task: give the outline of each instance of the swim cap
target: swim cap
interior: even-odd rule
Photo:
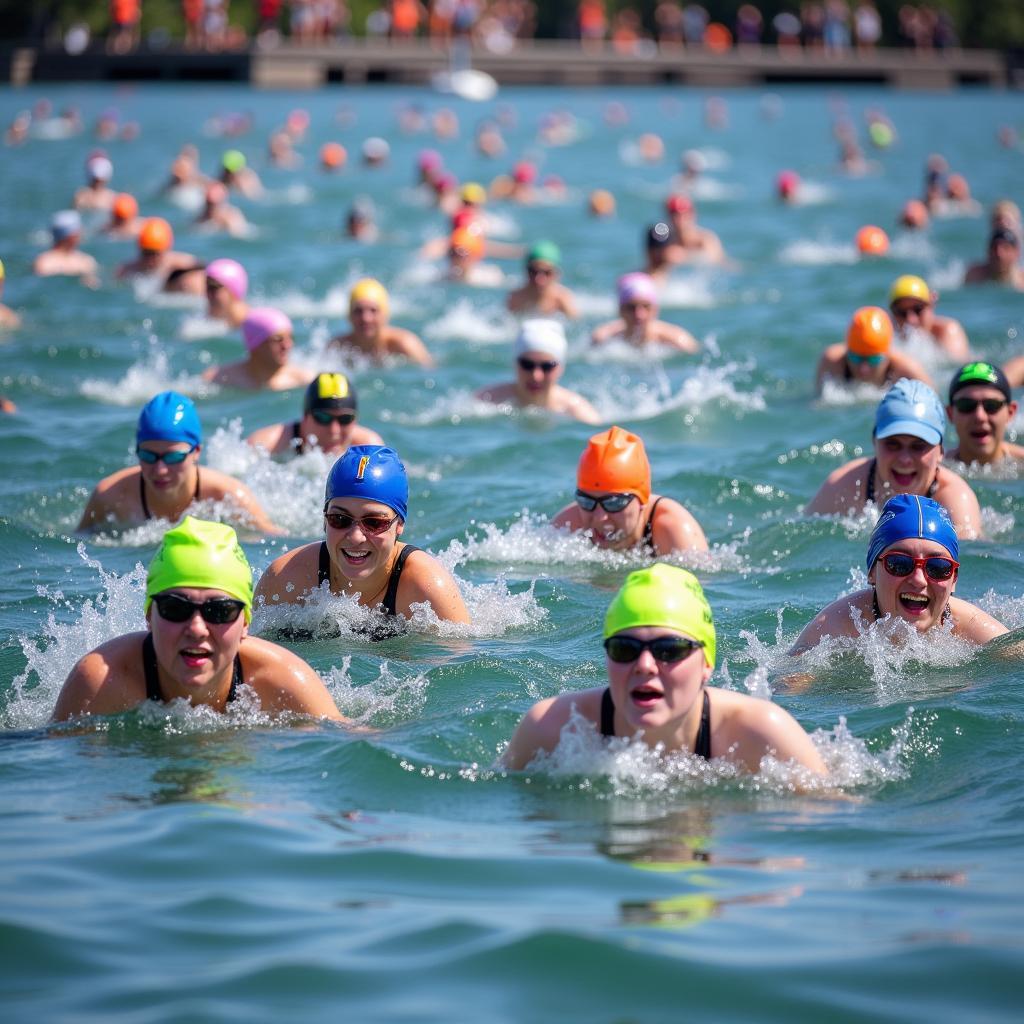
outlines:
[[[965,364],[960,367],[954,372],[949,388],[949,402],[952,403],[953,397],[961,388],[973,385],[984,385],[996,388],[1002,393],[1008,402],[1012,400],[1012,394],[1009,382],[1003,371],[998,367],[983,361],[978,361]]]
[[[652,225],[647,229],[646,236],[646,244],[648,248],[662,248],[668,245],[671,240],[671,230],[668,225],[663,222],[659,222]]]
[[[220,258],[211,262],[206,268],[206,276],[226,288],[235,299],[241,300],[246,297],[248,286],[248,276],[241,264],[232,259]]]
[[[450,249],[456,250],[461,249],[472,259],[480,259],[484,251],[485,240],[480,232],[472,227],[465,227],[453,231],[449,244]]]
[[[476,182],[467,182],[462,186],[461,193],[461,198],[464,203],[474,205],[481,205],[485,203],[487,198],[487,193],[483,186]]]
[[[517,357],[529,352],[540,352],[548,355],[559,363],[564,362],[567,349],[567,342],[562,324],[554,319],[537,318],[523,321],[515,342],[515,353]]]
[[[138,203],[132,195],[125,193],[121,193],[115,196],[111,209],[113,214],[117,219],[126,221],[134,218],[138,212]]]
[[[349,306],[350,312],[358,302],[369,302],[375,304],[379,309],[382,317],[387,319],[389,315],[389,296],[385,287],[378,280],[371,278],[363,278],[356,282],[350,293],[350,301]]]
[[[889,301],[890,305],[900,299],[909,298],[915,298],[926,303],[931,304],[931,294],[927,283],[920,277],[913,275],[902,275],[893,282],[889,295]]]
[[[906,202],[901,212],[900,221],[904,226],[915,228],[925,227],[929,221],[929,217],[927,208],[921,200],[911,199]]]
[[[0,280],[4,280],[5,276],[5,268],[2,260],[0,260]]]
[[[1008,228],[1000,228],[992,232],[989,241],[989,247],[998,242],[1004,242],[1016,248],[1020,246],[1020,242],[1016,234]]]
[[[303,411],[305,415],[314,410],[324,410],[332,412],[350,411],[355,412],[357,408],[357,396],[354,386],[344,373],[323,373],[319,374],[307,387],[304,398]]]
[[[906,539],[926,539],[942,545],[954,560],[958,560],[958,538],[947,509],[930,498],[914,494],[900,494],[892,497],[885,503],[870,537],[866,562],[869,573],[879,556],[892,545]]]
[[[102,156],[94,156],[87,161],[86,167],[87,173],[90,179],[104,182],[109,181],[112,176],[113,170],[112,162],[106,157]]]
[[[166,532],[161,545],[148,568],[144,611],[148,613],[154,596],[175,588],[217,589],[243,602],[246,623],[250,623],[253,595],[251,568],[238,540],[234,529],[225,524],[206,521],[188,515],[178,526]]]
[[[656,563],[650,567],[630,573],[605,614],[603,639],[623,630],[636,627],[657,626],[673,629],[702,643],[705,660],[710,667],[714,667],[716,655],[716,636],[712,612],[697,578],[689,571],[662,563]]]
[[[577,488],[588,491],[626,493],[635,495],[643,505],[649,500],[651,489],[651,472],[649,462],[641,438],[615,425],[607,430],[591,437],[578,463],[577,478]]]
[[[617,285],[619,305],[623,305],[635,301],[649,302],[654,306],[658,306],[658,297],[657,290],[654,280],[648,274],[640,272],[631,272],[620,277]]]
[[[542,240],[535,243],[527,252],[526,263],[541,262],[550,264],[557,269],[561,266],[561,253],[559,247],[553,242],[546,240]]]
[[[229,194],[226,186],[221,181],[213,181],[207,187],[205,193],[205,200],[208,205],[215,206],[226,202]]]
[[[237,173],[244,169],[247,163],[245,155],[239,150],[235,149],[231,149],[224,152],[222,156],[222,165],[224,169],[230,173]]]
[[[687,196],[679,194],[669,196],[666,202],[666,211],[670,214],[685,214],[692,213],[694,209],[694,205],[691,199]]]
[[[903,434],[917,437],[932,445],[942,444],[946,423],[946,415],[938,396],[929,386],[918,380],[900,377],[891,387],[877,407],[873,435],[877,439]]]
[[[153,252],[161,252],[169,250],[173,244],[173,232],[169,224],[165,219],[158,217],[151,217],[144,221],[139,232],[138,243],[140,249]]]
[[[321,163],[325,168],[332,169],[339,169],[345,164],[347,157],[347,152],[344,146],[336,142],[327,142],[320,148],[320,159]]]
[[[443,162],[441,154],[436,149],[424,149],[419,154],[417,160],[417,166],[419,170],[424,171],[436,170],[441,167]]]
[[[370,137],[365,140],[362,146],[362,154],[366,163],[378,163],[387,159],[390,153],[390,147],[386,140],[380,137]]]
[[[407,517],[408,485],[406,470],[397,453],[389,447],[374,445],[357,445],[349,448],[334,465],[327,479],[325,491],[325,505],[334,498],[354,497],[378,502],[387,506],[399,515],[404,523]]]
[[[532,162],[526,161],[521,161],[516,163],[513,169],[513,179],[518,184],[530,184],[536,179],[537,171],[536,167]]]
[[[202,443],[202,431],[195,406],[191,399],[177,391],[169,390],[155,395],[142,409],[138,420],[136,438],[137,444],[148,441],[184,442],[196,447]]]
[[[590,193],[588,203],[590,211],[594,216],[610,216],[615,210],[615,200],[613,195],[610,191],[603,189],[596,189]]]
[[[860,356],[873,356],[888,352],[892,338],[893,330],[891,321],[885,310],[874,306],[865,306],[855,311],[849,325],[847,333],[847,349]]]
[[[855,237],[855,243],[858,250],[863,254],[880,256],[885,254],[889,247],[889,240],[887,234],[882,228],[872,225],[867,225],[859,229]]]
[[[458,184],[458,180],[454,174],[450,172],[442,172],[434,178],[433,185],[435,192],[439,195],[455,190]]]
[[[248,351],[253,352],[269,338],[276,334],[292,332],[293,326],[289,317],[279,310],[269,307],[255,307],[250,309],[242,325],[243,340]]]
[[[782,171],[777,178],[777,191],[782,198],[788,198],[794,195],[799,185],[800,181],[799,175],[792,171]]]
[[[54,242],[59,242],[81,233],[82,226],[80,216],[76,210],[63,210],[55,214],[51,221],[51,232]]]

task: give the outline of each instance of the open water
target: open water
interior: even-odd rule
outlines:
[[[426,619],[409,635],[371,645],[351,631],[353,612],[341,600],[299,614],[319,638],[293,646],[320,671],[343,712],[376,732],[269,723],[253,708],[227,718],[154,706],[68,730],[45,725],[62,681],[79,655],[111,636],[142,626],[143,572],[162,531],[156,525],[82,543],[72,531],[93,484],[130,461],[136,410],[156,391],[173,386],[196,396],[207,436],[206,463],[245,479],[291,535],[245,543],[257,572],[284,549],[315,538],[326,461],[315,454],[283,466],[254,456],[239,438],[296,412],[299,394],[208,393],[198,380],[204,366],[237,358],[242,348],[185,301],[147,297],[111,280],[131,245],[90,236],[83,244],[105,267],[100,289],[29,276],[52,212],[68,204],[94,140],[49,126],[2,157],[4,294],[25,325],[3,337],[0,385],[20,411],[0,419],[3,582],[0,663],[0,995],[5,1020],[170,1022],[290,1019],[442,1022],[755,1020],[1008,1021],[1021,1018],[1024,669],[1008,642],[980,650],[939,635],[896,648],[876,636],[820,649],[800,666],[815,678],[803,693],[786,691],[787,646],[818,608],[860,583],[871,517],[804,520],[799,512],[829,471],[868,447],[876,393],[812,395],[813,362],[860,304],[882,303],[897,273],[923,273],[942,294],[939,310],[962,320],[977,352],[999,362],[1021,351],[1024,299],[994,286],[961,289],[963,268],[985,251],[985,217],[951,215],[914,237],[894,227],[902,201],[919,193],[926,155],[942,151],[986,206],[1002,196],[1024,201],[1024,152],[996,143],[1000,124],[1022,126],[1018,96],[966,90],[950,96],[818,90],[728,93],[726,126],[705,126],[703,93],[683,90],[506,90],[484,107],[401,89],[330,90],[294,96],[224,86],[49,90],[56,108],[77,103],[88,127],[107,106],[142,125],[139,140],[107,142],[115,184],[176,225],[178,248],[247,265],[254,301],[279,305],[295,318],[299,361],[329,370],[322,346],[344,324],[348,286],[367,272],[390,286],[394,321],[420,332],[439,359],[436,371],[348,364],[361,393],[361,418],[401,452],[413,476],[407,536],[452,567],[476,619],[472,628],[441,629]],[[431,144],[460,178],[488,181],[523,156],[566,181],[566,198],[530,207],[493,206],[495,238],[558,241],[585,317],[571,328],[566,384],[589,396],[605,419],[639,431],[649,448],[657,491],[682,499],[704,526],[713,550],[691,560],[716,612],[720,653],[715,682],[778,700],[814,733],[834,776],[831,794],[793,795],[784,771],[744,777],[682,757],[665,763],[636,749],[602,751],[590,736],[571,736],[544,770],[505,776],[492,766],[520,716],[536,698],[601,682],[600,619],[631,560],[551,532],[545,520],[572,497],[575,464],[590,427],[480,406],[472,391],[509,376],[515,323],[503,310],[504,290],[447,285],[415,251],[446,226],[412,185],[414,156]],[[590,327],[613,314],[613,280],[640,262],[640,242],[690,147],[707,163],[695,192],[702,221],[721,235],[735,267],[681,272],[668,287],[662,312],[704,341],[700,357],[587,352]],[[1024,486],[1013,472],[973,475],[990,539],[965,545],[958,591],[1015,629],[1024,625]],[[182,143],[196,142],[208,173],[227,146],[242,148],[269,188],[261,202],[240,202],[256,230],[243,240],[191,232],[191,212],[156,195]],[[859,128],[869,107],[885,108],[899,136],[861,178],[841,173],[830,123],[843,109]],[[297,105],[312,114],[301,167],[289,172],[267,166],[265,137]],[[342,214],[357,193],[374,198],[383,240],[367,247],[341,237]],[[399,131],[400,109],[456,110],[458,139]],[[490,162],[470,144],[476,122],[502,117],[509,152]],[[888,257],[858,262],[852,235],[870,221],[893,233]],[[784,209],[772,198],[775,174],[788,166],[803,176],[805,203]],[[350,165],[336,177],[317,170],[316,149],[331,138],[349,147]],[[363,138],[389,137],[391,163],[369,172],[355,158]],[[594,221],[583,210],[593,187],[615,192],[618,215]],[[647,130],[663,134],[666,159],[641,163],[636,138]],[[3,124],[44,92],[0,92]],[[251,113],[253,131],[227,140],[218,133],[231,112]],[[539,138],[550,112],[563,112],[559,145]],[[624,103],[629,122],[605,123],[610,101]],[[521,280],[518,263],[503,262],[508,287]],[[939,380],[951,369],[924,353]]]

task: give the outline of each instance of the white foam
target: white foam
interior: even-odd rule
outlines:
[[[711,288],[712,275],[710,271],[695,271],[691,269],[684,272],[675,271],[659,289],[660,305],[664,308],[715,308],[719,303],[719,298]]]
[[[215,393],[217,389],[199,377],[183,373],[172,376],[166,352],[157,347],[153,347],[146,358],[130,366],[122,378],[113,382],[101,379],[87,378],[80,383],[79,391],[83,396],[112,405],[125,407],[143,404],[159,392],[173,389],[186,395],[204,398]]]
[[[842,243],[805,239],[800,239],[783,247],[778,254],[778,262],[796,265],[830,265],[834,264],[851,265],[858,262],[859,256],[853,243]]]
[[[517,329],[516,320],[503,307],[493,306],[478,308],[467,298],[458,298],[438,319],[428,323],[423,330],[425,339],[437,341],[464,340],[483,345],[511,344],[515,337]]]

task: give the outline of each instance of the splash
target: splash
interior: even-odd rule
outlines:
[[[711,286],[712,271],[708,270],[696,271],[691,270],[684,275],[678,274],[669,277],[660,290],[661,308],[693,308],[708,309],[718,307],[720,299]]]
[[[87,378],[80,383],[79,391],[83,396],[115,406],[140,406],[159,392],[172,389],[193,397],[205,398],[215,393],[216,389],[200,377],[183,373],[173,377],[167,355],[161,348],[153,345],[147,358],[132,364],[120,380],[113,382],[101,379]]]
[[[843,382],[833,377],[826,377],[822,383],[822,391],[817,401],[820,406],[828,408],[837,407],[849,407],[855,405],[865,405],[876,406],[884,395],[886,388],[862,381]]]
[[[453,304],[436,320],[429,322],[423,331],[425,338],[436,341],[463,340],[482,345],[511,344],[516,334],[517,326],[516,320],[503,307],[491,306],[479,310],[468,298],[460,298]]]
[[[859,261],[859,256],[855,247],[849,243],[837,243],[805,239],[800,239],[784,247],[778,254],[778,260],[783,264],[813,266],[838,264],[843,265],[853,265]]]

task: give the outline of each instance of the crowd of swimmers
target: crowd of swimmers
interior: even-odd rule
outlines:
[[[440,561],[406,537],[410,495],[402,456],[360,420],[356,385],[347,373],[311,371],[292,362],[293,324],[278,308],[249,305],[249,275],[235,259],[219,258],[207,264],[174,249],[174,229],[160,217],[140,217],[136,200],[109,188],[113,167],[105,154],[92,154],[73,208],[53,216],[53,246],[35,260],[35,274],[69,274],[96,288],[101,268],[79,248],[82,209],[110,214],[104,232],[136,239],[139,254],[116,269],[116,279],[143,277],[160,289],[204,297],[208,315],[242,337],[244,357],[206,370],[204,380],[225,389],[303,391],[293,419],[256,428],[245,440],[277,459],[317,449],[335,458],[324,483],[322,538],[282,553],[255,582],[233,526],[197,517],[197,502],[216,502],[227,520],[264,536],[284,533],[254,493],[232,477],[200,464],[204,437],[194,401],[174,390],[157,393],[139,412],[135,463],[100,480],[81,515],[80,532],[120,529],[154,519],[171,523],[147,572],[144,631],[112,639],[78,661],[59,694],[53,720],[122,711],[145,701],[183,700],[222,711],[250,691],[268,714],[289,712],[346,722],[314,669],[287,648],[249,634],[254,608],[301,605],[328,592],[377,614],[365,636],[377,642],[409,628],[421,607],[443,622],[470,624],[473,618],[456,580]],[[867,587],[831,603],[802,630],[791,651],[797,656],[830,637],[857,636],[867,624],[885,622],[922,634],[941,629],[980,645],[1008,630],[988,613],[956,595],[960,544],[984,536],[979,501],[958,466],[1024,461],[1024,449],[1005,438],[1017,408],[1011,389],[1024,385],[1024,355],[1001,367],[972,354],[963,325],[935,311],[939,296],[922,277],[905,273],[892,282],[887,305],[854,310],[844,342],[828,345],[817,364],[816,390],[870,384],[885,391],[875,410],[870,453],[832,471],[803,511],[814,516],[879,511],[866,556]],[[542,700],[525,714],[501,758],[506,768],[520,770],[554,747],[575,713],[604,736],[639,737],[651,747],[728,760],[756,772],[767,754],[794,765],[808,777],[826,775],[822,754],[793,717],[775,704],[708,685],[717,662],[714,614],[695,575],[670,562],[709,548],[705,530],[680,500],[656,492],[643,439],[613,424],[592,435],[578,459],[574,500],[551,517],[553,529],[580,535],[600,549],[635,553],[654,564],[629,574],[607,609],[602,632],[608,685]],[[602,418],[587,398],[561,384],[568,349],[564,322],[578,317],[578,301],[562,278],[562,251],[550,239],[504,248],[486,237],[488,196],[528,203],[539,183],[526,163],[489,191],[477,183],[444,187],[436,159],[418,161],[422,182],[451,215],[451,233],[423,249],[448,260],[447,279],[472,283],[486,256],[523,259],[525,282],[508,293],[507,307],[520,318],[513,347],[512,379],[481,388],[476,399],[515,409],[538,409],[599,427]],[[675,192],[645,234],[645,263],[617,280],[617,317],[594,328],[591,342],[697,353],[701,342],[681,326],[659,319],[660,290],[674,268],[694,262],[729,265],[721,239],[698,222],[692,197]],[[391,323],[389,290],[379,280],[365,276],[349,290],[349,328],[331,339],[327,351],[352,352],[377,365],[403,360],[429,369],[435,358],[415,332]],[[175,158],[170,187],[200,181],[205,199],[200,219],[229,232],[244,229],[225,207],[231,189],[256,197],[263,187],[239,151],[230,150],[217,180],[201,179],[189,151]],[[1004,201],[994,212],[988,259],[966,276],[1023,288],[1017,209]],[[940,398],[931,375],[901,344],[909,336],[925,339],[945,361],[959,363]],[[0,329],[17,330],[19,314],[0,304]],[[387,158],[379,147],[363,152],[366,165]],[[948,424],[957,444],[945,450]],[[864,247],[882,244],[865,234]]]

